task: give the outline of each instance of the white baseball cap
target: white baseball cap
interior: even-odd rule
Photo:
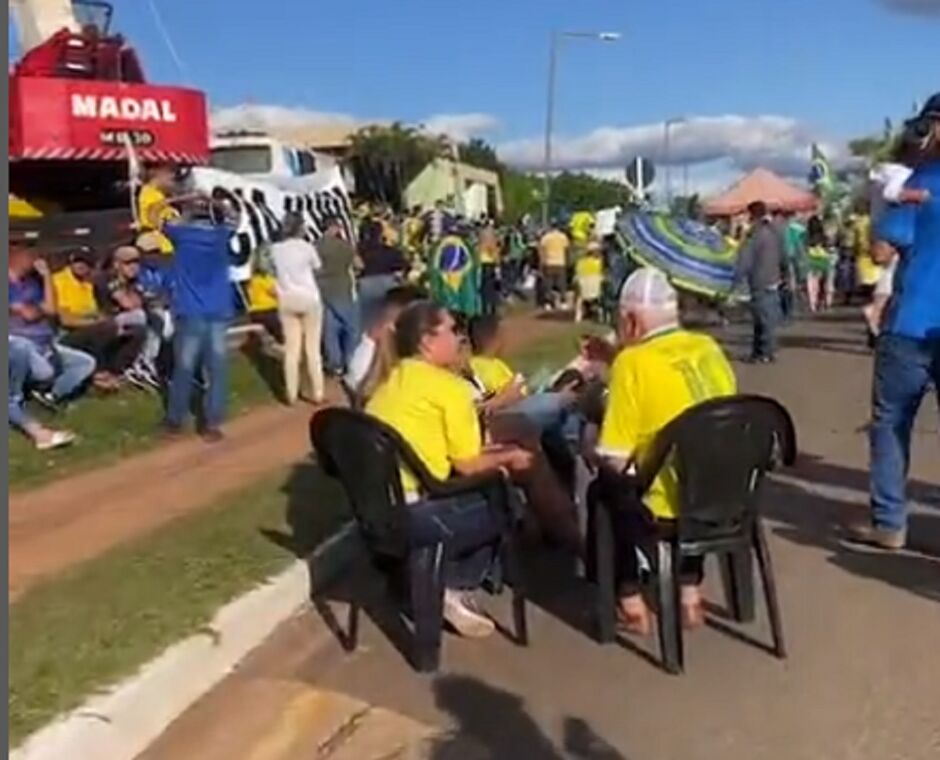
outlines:
[[[676,291],[662,271],[651,267],[642,267],[631,274],[624,283],[620,291],[619,302],[621,309],[638,308],[666,309],[678,307],[678,296]]]

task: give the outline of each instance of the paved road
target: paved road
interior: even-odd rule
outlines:
[[[590,589],[573,580],[563,560],[548,554],[533,558],[534,598],[530,613],[532,645],[522,650],[500,636],[484,642],[445,641],[445,670],[435,678],[416,676],[374,620],[364,620],[359,651],[346,656],[315,613],[307,612],[280,628],[238,671],[175,723],[140,760],[192,757],[262,760],[406,758],[589,758],[596,760],[716,760],[731,757],[754,760],[932,760],[940,756],[940,445],[933,402],[918,421],[911,490],[917,503],[911,530],[920,550],[889,557],[844,549],[834,537],[833,524],[864,508],[867,475],[864,431],[871,363],[854,322],[838,317],[825,322],[800,323],[788,329],[781,363],[774,367],[740,367],[743,389],[775,395],[787,404],[797,419],[803,456],[800,465],[769,487],[766,504],[790,650],[789,661],[779,663],[759,647],[768,635],[762,622],[737,634],[711,626],[688,639],[687,674],[676,679],[650,665],[647,641],[600,647],[588,639]],[[394,622],[375,579],[365,574],[347,584],[375,604],[382,626]],[[742,354],[747,340],[738,326],[723,334],[732,353]],[[504,600],[491,600],[489,606],[501,620],[509,620]]]

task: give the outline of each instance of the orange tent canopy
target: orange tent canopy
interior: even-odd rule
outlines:
[[[801,189],[789,183],[768,169],[757,168],[734,184],[729,190],[705,204],[705,213],[709,216],[735,216],[746,211],[748,204],[757,201],[764,201],[770,210],[779,210],[795,212],[813,212],[818,209],[819,199],[809,191]]]

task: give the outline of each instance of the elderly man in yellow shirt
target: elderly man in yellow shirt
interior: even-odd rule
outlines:
[[[541,477],[536,457],[521,447],[510,445],[484,445],[472,386],[454,371],[461,359],[461,344],[452,316],[442,307],[423,300],[406,308],[397,319],[394,336],[399,362],[369,401],[366,411],[399,432],[434,477],[444,480],[453,475],[470,475],[504,469],[523,484]],[[446,502],[422,503],[419,484],[407,469],[401,475],[406,496],[413,502],[408,520],[417,540],[444,540],[449,560],[445,570],[446,590],[444,604],[445,619],[463,636],[480,637],[492,634],[495,624],[475,607],[472,594],[486,576],[494,557],[491,545],[503,527],[483,496],[459,497]]]
[[[654,268],[642,268],[633,273],[621,287],[618,334],[623,347],[612,364],[609,386],[609,400],[601,429],[597,452],[602,465],[624,472],[642,460],[659,432],[684,411],[704,401],[736,393],[736,379],[722,348],[709,336],[680,328],[677,293],[663,274]],[[673,530],[679,503],[677,473],[668,467],[660,473],[634,514],[623,515],[615,529],[618,538],[617,565],[621,615],[629,631],[644,635],[651,631],[650,612],[640,592],[636,548],[662,532]],[[700,558],[688,560],[680,569],[683,619],[688,627],[703,623],[701,593],[702,563]],[[592,502],[606,496],[598,483],[591,493]]]

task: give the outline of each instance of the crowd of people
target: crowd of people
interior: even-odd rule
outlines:
[[[172,171],[158,166],[140,196],[141,234],[99,265],[88,250],[74,250],[58,273],[30,247],[10,249],[10,421],[43,450],[73,443],[73,432],[46,427],[27,411],[27,395],[54,409],[90,386],[109,393],[126,383],[167,394],[163,432],[174,437],[183,431],[196,389],[203,395],[201,434],[209,442],[223,438],[229,326],[240,307],[281,347],[285,403],[324,403],[327,376],[338,379],[352,404],[396,429],[437,479],[504,469],[526,496],[529,528],[581,556],[587,551],[576,504],[595,505],[606,496],[596,483],[581,500],[572,462],[579,457],[594,472],[606,467],[622,473],[635,465],[661,429],[683,411],[703,401],[736,393],[735,372],[716,340],[681,326],[678,294],[664,273],[651,267],[630,268],[610,241],[557,223],[541,230],[528,219],[502,229],[488,218],[470,222],[440,203],[423,214],[415,208],[398,219],[381,207],[362,211],[357,242],[348,240],[343,219],[326,219],[322,236],[312,243],[303,216],[287,213],[280,238],[258,257],[250,283],[234,290],[229,273],[233,224],[225,204],[194,196],[173,196]],[[776,360],[778,324],[804,305],[811,313],[833,305],[836,294],[868,289],[867,317],[876,352],[871,433],[872,521],[850,528],[850,537],[894,551],[906,542],[905,484],[914,418],[927,389],[940,386],[940,100],[936,95],[909,126],[904,180],[882,182],[879,209],[859,209],[836,229],[825,219],[772,213],[763,202],[752,203],[738,253],[734,286],[746,292],[755,323],[751,360],[763,364]],[[610,339],[585,339],[579,355],[551,382],[534,383],[515,372],[503,354],[502,301],[530,296],[545,310],[571,309],[579,320],[592,313],[616,328]],[[469,497],[431,508],[415,523],[424,531],[442,530],[460,549],[448,556],[445,616],[460,633],[487,636],[494,627],[471,598],[494,558],[483,547],[502,529],[484,503]],[[678,506],[675,473],[666,468],[635,513],[647,516],[617,525],[620,614],[630,631],[649,633],[650,613],[640,592],[636,547],[673,524]],[[461,313],[435,297],[427,273],[436,266],[434,250],[464,242],[476,251],[479,308]],[[702,624],[701,563],[681,567],[683,620],[690,626]],[[417,504],[422,496],[413,475],[402,472],[403,491]]]

